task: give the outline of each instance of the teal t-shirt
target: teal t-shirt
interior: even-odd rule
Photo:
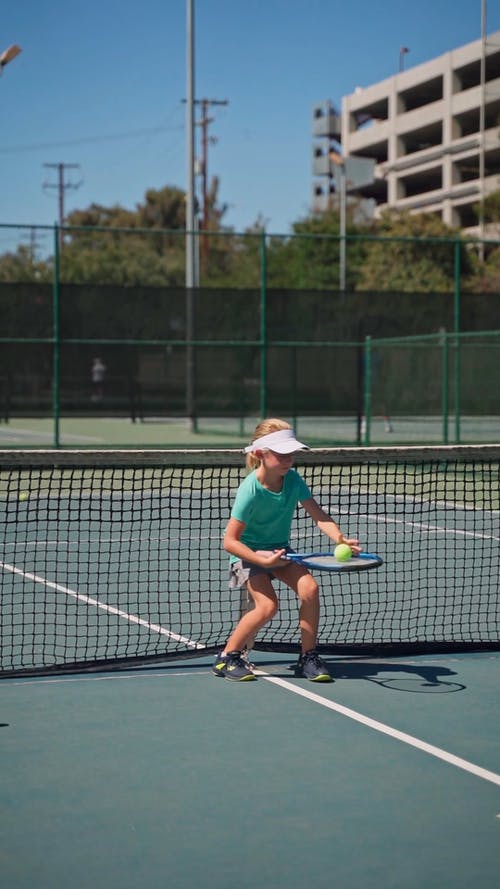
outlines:
[[[277,493],[264,488],[258,480],[254,469],[244,480],[238,489],[230,516],[246,524],[240,540],[253,550],[273,550],[288,546],[293,515],[298,502],[303,502],[312,496],[309,487],[296,470],[290,469],[284,477],[281,491]],[[232,556],[230,561],[236,561],[237,557]]]

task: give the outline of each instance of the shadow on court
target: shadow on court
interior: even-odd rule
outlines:
[[[332,664],[332,675],[337,679],[365,680],[371,682],[375,682],[381,686],[393,690],[427,693],[464,691],[466,687],[463,683],[453,681],[452,677],[457,677],[456,671],[443,666],[389,662],[366,663],[351,662],[342,664],[339,669],[338,664]]]
[[[445,693],[463,691],[467,688],[463,683],[455,681],[453,677],[457,677],[456,671],[443,665],[411,663],[388,661],[333,659],[323,656],[334,680],[351,680],[374,683],[389,690],[425,693]],[[294,662],[290,659],[279,659],[259,661],[259,667],[275,676],[287,679],[293,678]]]

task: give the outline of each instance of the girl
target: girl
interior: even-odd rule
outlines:
[[[319,528],[334,544],[347,543],[355,554],[361,550],[357,539],[344,537],[339,527],[314,499],[303,478],[292,468],[295,453],[308,447],[296,440],[293,429],[282,419],[266,419],[257,426],[252,444],[245,448],[247,469],[251,470],[238,489],[222,544],[231,557],[231,572],[230,587],[235,588],[245,586],[254,606],[243,615],[214,664],[213,673],[228,680],[243,681],[257,678],[241,656],[248,642],[278,611],[278,600],[273,585],[273,579],[278,579],[294,590],[300,602],[299,619],[302,652],[295,668],[295,675],[315,681],[332,681],[328,669],[315,650],[319,623],[319,586],[307,569],[283,558],[290,546],[289,541],[291,522],[298,501]]]

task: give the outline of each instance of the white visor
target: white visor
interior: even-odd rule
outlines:
[[[295,432],[291,429],[284,429],[262,436],[255,440],[248,446],[244,449],[246,454],[260,450],[268,449],[280,454],[290,454],[300,450],[308,449],[308,446],[302,443],[295,438]]]

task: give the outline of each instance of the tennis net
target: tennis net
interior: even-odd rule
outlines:
[[[71,671],[160,662],[167,659],[211,654],[221,649],[243,608],[240,594],[228,590],[228,556],[222,551],[221,540],[238,484],[246,473],[240,451],[49,451],[0,451],[0,675]],[[381,555],[385,564],[375,571],[337,576],[318,574],[323,596],[319,648],[322,652],[369,655],[500,648],[499,544],[500,540],[499,467],[500,445],[479,447],[328,449],[301,453],[296,463],[316,498],[347,533],[359,537],[364,549]],[[296,652],[299,648],[298,611],[294,595],[279,583],[280,613],[257,635],[256,650]],[[329,542],[300,507],[293,527],[292,546],[298,551],[323,551]]]

